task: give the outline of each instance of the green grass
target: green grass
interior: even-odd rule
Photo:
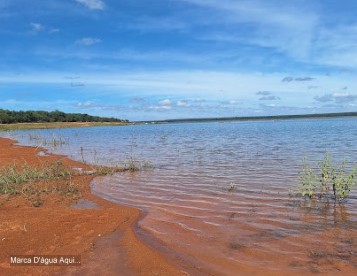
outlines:
[[[33,167],[27,164],[20,166],[14,163],[5,167],[0,170],[0,193],[5,194],[11,194],[22,193],[24,184],[42,180],[52,180],[60,178],[69,179],[71,178],[73,173],[58,160],[52,164],[47,163],[39,167]]]
[[[76,185],[71,179],[76,176],[92,174],[97,175],[103,175],[112,174],[119,171],[124,171],[120,168],[114,168],[102,166],[94,166],[92,171],[72,170],[62,164],[61,159],[53,163],[47,163],[36,167],[25,164],[20,166],[15,163],[4,167],[0,169],[0,195],[7,198],[10,195],[23,195],[31,203],[33,207],[39,207],[43,205],[45,196],[49,194],[56,194],[62,196],[77,198],[80,196],[81,191],[80,186]],[[0,206],[6,203],[4,201],[0,201]],[[59,181],[52,181],[54,180],[61,180]]]

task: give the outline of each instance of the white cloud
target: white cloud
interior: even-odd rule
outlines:
[[[78,102],[77,105],[79,107],[87,108],[89,107],[93,107],[94,105],[92,102],[88,101],[84,102]]]
[[[264,48],[272,48],[280,54],[288,56],[296,61],[313,64],[347,68],[357,69],[357,25],[354,17],[341,18],[341,13],[336,13],[334,11],[324,12],[323,7],[330,5],[317,1],[295,0],[287,1],[272,0],[268,1],[262,0],[177,0],[199,7],[200,14],[205,10],[211,14],[209,22],[203,17],[197,16],[198,23],[209,25],[220,26],[224,25],[225,29],[220,28],[218,32],[212,31],[200,34],[199,39],[234,43],[238,46],[247,44]],[[340,12],[344,9],[343,5],[338,8]]]
[[[319,102],[333,102],[333,101],[337,104],[351,103],[357,101],[357,95],[355,94],[345,93],[341,92],[337,92],[335,93],[327,94],[320,96],[315,96],[314,99]]]
[[[230,100],[229,99],[228,104],[233,105],[241,104],[241,102],[236,100]]]
[[[135,72],[121,71],[101,73],[80,73],[80,82],[85,84],[85,90],[88,96],[94,97],[98,95],[99,91],[101,95],[109,97],[120,95],[135,96],[145,98],[156,97],[162,99],[153,105],[162,110],[169,107],[173,110],[183,106],[185,101],[193,107],[197,104],[206,104],[212,101],[227,102],[235,98],[244,103],[244,107],[252,108],[262,102],[257,99],[257,91],[272,91],[272,95],[277,95],[281,97],[280,105],[293,106],[306,106],[320,103],[312,98],[317,94],[312,94],[304,82],[292,82],[288,85],[280,81],[287,75],[283,73],[271,73],[267,74],[255,73],[239,73],[231,72],[182,70],[178,71],[162,71],[157,70],[148,72]],[[72,73],[68,72],[40,73],[25,74],[21,75],[13,73],[0,72],[0,85],[21,85],[25,84],[42,85],[56,85],[63,84],[68,86],[69,80],[62,77]],[[354,74],[346,74],[334,75],[329,77],[322,75],[315,74],[315,84],[320,87],[319,91],[329,94],[340,91],[341,87],[348,86],[350,91],[357,91],[357,85]],[[76,89],[73,89],[72,93],[76,93]]]
[[[60,32],[60,29],[56,28],[53,28],[49,30],[48,33],[51,34],[57,33]]]
[[[101,40],[97,38],[85,37],[86,38],[82,38],[76,41],[75,44],[83,45],[86,46],[90,46],[101,42]]]
[[[30,22],[31,30],[34,33],[38,33],[44,30],[44,26],[42,24],[38,23],[36,23],[32,22],[31,24]]]
[[[36,22],[31,22],[30,25],[31,29],[31,33],[34,34],[43,33],[45,32],[49,34],[54,34],[59,32],[61,30],[57,28],[51,28],[47,27],[44,25],[40,23]]]
[[[267,95],[269,96],[264,96],[258,99],[261,101],[270,101],[281,100],[281,98],[277,96],[271,95]]]
[[[176,102],[176,106],[181,107],[189,107],[191,105],[188,101],[184,100],[181,100]]]
[[[105,7],[105,5],[103,1],[101,0],[75,0],[76,2],[81,4],[88,8],[88,9],[95,10],[103,10]]]
[[[172,101],[168,99],[164,99],[164,100],[158,102],[158,103],[157,107],[163,109],[171,109],[172,107]]]
[[[292,57],[300,60],[309,58],[315,32],[319,22],[319,15],[308,7],[312,5],[305,1],[304,5],[295,5],[290,1],[280,2],[282,1],[243,0],[239,1],[233,0],[180,0],[197,6],[205,8],[210,10],[210,22],[206,24],[224,24],[229,27],[226,33],[213,34],[212,38],[225,41],[230,40],[235,41],[240,43],[273,48]],[[244,31],[234,31],[240,29],[241,24],[245,24]]]

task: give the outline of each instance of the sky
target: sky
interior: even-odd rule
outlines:
[[[39,110],[87,113],[92,115],[109,116],[131,120],[153,120],[179,118],[275,115],[357,111],[357,19],[356,15],[357,1],[347,0],[188,0],[0,0],[0,108],[14,110]]]

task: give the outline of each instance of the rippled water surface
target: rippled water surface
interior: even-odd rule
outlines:
[[[144,210],[147,215],[139,223],[140,233],[147,238],[154,237],[156,242],[174,251],[188,261],[219,275],[235,275],[239,272],[271,274],[293,272],[300,273],[333,272],[357,273],[357,195],[354,191],[349,200],[343,204],[304,201],[294,194],[303,157],[307,157],[313,164],[324,157],[325,150],[329,150],[336,164],[346,158],[348,166],[357,161],[357,119],[320,119],[316,120],[302,120],[150,125],[52,130],[22,131],[11,134],[22,143],[43,146],[44,142],[53,152],[65,154],[80,161],[105,164],[127,164],[131,162],[143,167],[141,171],[132,173],[128,172],[94,179],[91,190],[96,194],[112,201],[135,206]],[[52,139],[63,140],[63,145],[57,142],[55,148]]]

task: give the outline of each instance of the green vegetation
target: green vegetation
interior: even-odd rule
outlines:
[[[16,163],[0,168],[0,195],[11,195],[20,194],[29,200],[34,207],[40,207],[43,203],[44,196],[50,194],[58,194],[64,196],[78,197],[80,194],[81,187],[76,184],[72,181],[74,177],[82,175],[105,175],[124,170],[119,168],[113,168],[101,166],[95,166],[91,171],[84,171],[81,169],[71,169],[67,167],[58,159],[55,163],[45,163],[40,166],[31,166],[26,163],[21,166],[17,165]],[[5,202],[0,202],[1,206]]]
[[[331,160],[330,154],[326,152],[324,160],[318,164],[319,174],[316,174],[309,164],[305,158],[299,184],[298,189],[302,196],[307,196],[311,199],[316,196],[328,198],[332,196],[335,201],[340,201],[348,197],[352,189],[357,183],[357,165],[354,166],[352,170],[348,173],[346,171],[346,162],[342,162],[340,166],[336,168],[333,164]]]
[[[12,111],[8,110],[0,109],[0,124],[28,123],[43,123],[47,122],[51,123],[56,122],[128,122],[127,120],[123,120],[114,118],[110,118],[95,116],[91,116],[87,114],[73,113],[65,113],[57,110],[52,112],[42,111]]]
[[[7,194],[14,194],[18,193],[23,192],[23,184],[36,181],[43,180],[52,180],[60,178],[70,179],[72,176],[72,172],[68,168],[64,166],[60,160],[59,160],[52,164],[47,163],[40,167],[33,167],[27,164],[20,167],[15,163],[1,169],[0,172],[0,193]]]

